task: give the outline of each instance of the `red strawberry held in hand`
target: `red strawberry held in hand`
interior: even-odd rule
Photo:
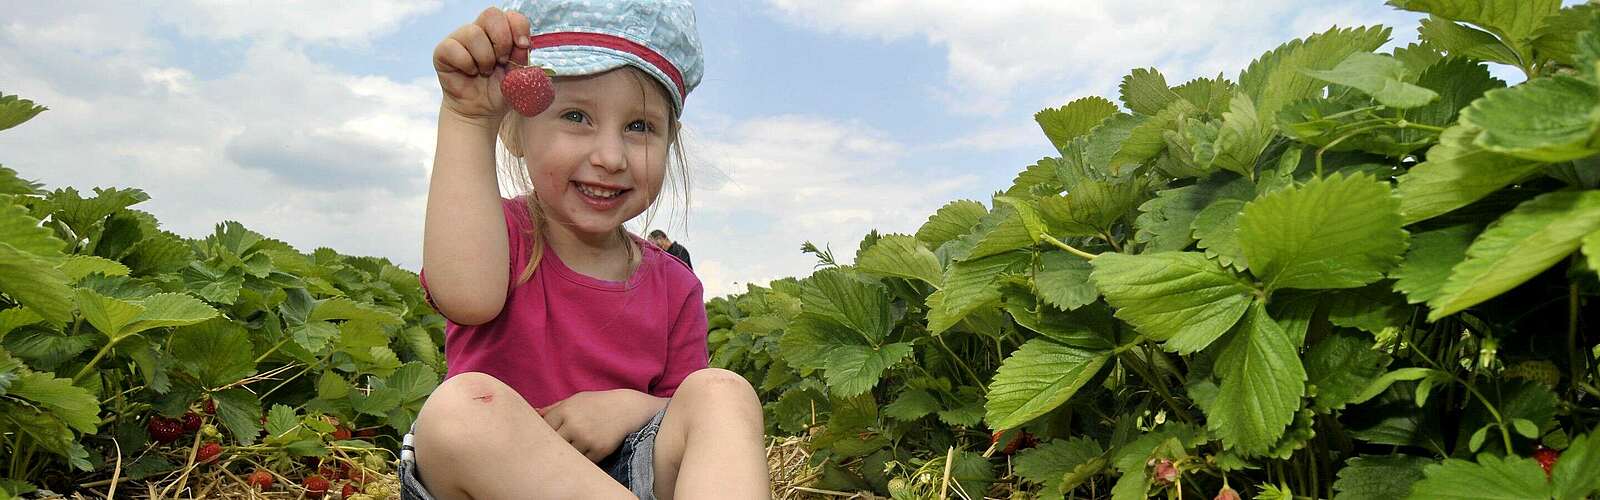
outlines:
[[[538,115],[548,108],[553,101],[555,93],[550,77],[543,68],[532,66],[514,68],[508,71],[501,82],[501,94],[519,114],[528,117]]]
[[[1554,466],[1560,455],[1560,451],[1539,445],[1535,450],[1532,456],[1539,464],[1547,474],[1547,479],[1551,474]]]

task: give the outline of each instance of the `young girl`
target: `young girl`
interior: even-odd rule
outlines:
[[[503,10],[491,8],[441,41],[432,57],[444,95],[426,216],[423,283],[435,307],[450,320],[445,344],[450,376],[430,396],[407,439],[401,465],[404,498],[768,498],[761,406],[749,384],[735,373],[707,368],[706,323],[701,284],[685,266],[621,227],[655,202],[675,150],[684,98],[699,82],[703,67],[692,7],[684,0],[535,0]],[[499,84],[510,65],[530,61],[554,71],[555,100],[547,110],[530,118],[509,112]],[[494,155],[497,137],[511,157],[504,173],[531,193],[514,199],[500,199]]]

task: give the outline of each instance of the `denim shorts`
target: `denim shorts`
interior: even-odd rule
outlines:
[[[627,435],[617,450],[597,463],[599,467],[642,500],[654,500],[653,487],[654,479],[653,460],[656,437],[666,410],[663,409],[641,428]],[[415,430],[414,425],[412,431],[404,436],[399,467],[402,500],[434,500],[423,484],[414,457],[413,443]]]

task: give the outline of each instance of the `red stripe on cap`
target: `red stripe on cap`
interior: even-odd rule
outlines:
[[[622,51],[639,57],[664,73],[673,81],[681,98],[686,98],[687,93],[679,70],[663,56],[645,46],[624,38],[607,34],[583,32],[558,32],[541,34],[530,38],[531,49],[535,49],[574,45],[599,47]]]

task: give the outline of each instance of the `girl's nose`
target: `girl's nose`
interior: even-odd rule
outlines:
[[[624,171],[627,167],[626,143],[620,134],[598,134],[594,142],[590,157],[591,164],[613,173]]]

